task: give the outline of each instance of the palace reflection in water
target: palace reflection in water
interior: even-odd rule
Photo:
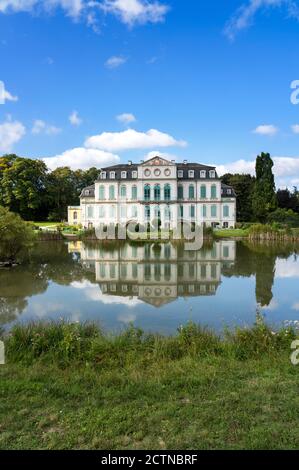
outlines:
[[[173,301],[179,297],[215,295],[217,289],[221,282],[221,271],[224,264],[228,270],[235,260],[236,252],[236,245],[234,241],[221,241],[208,248],[197,251],[184,251],[184,247],[169,243],[155,244],[148,243],[144,245],[125,244],[108,250],[101,246],[87,246],[79,242],[69,246],[70,251],[80,254],[82,265],[87,269],[95,272],[95,277],[103,294],[117,296],[135,297],[155,307],[159,307]]]
[[[284,320],[299,320],[299,265],[296,245],[258,244],[221,240],[198,251],[184,251],[184,245],[167,243],[152,244],[109,243],[111,244],[53,242],[36,244],[29,259],[14,269],[0,269],[0,327],[9,328],[17,321],[25,322],[43,320],[91,321],[100,323],[107,330],[119,329],[131,322],[144,329],[164,333],[173,333],[179,325],[191,320],[221,330],[224,325],[230,326],[252,324],[255,320],[256,308],[260,309],[269,322],[280,323]]]

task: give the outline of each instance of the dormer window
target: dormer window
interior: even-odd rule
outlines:
[[[189,178],[194,178],[194,170],[189,170],[188,174]]]
[[[216,175],[215,170],[211,170],[209,173],[210,178],[215,178]]]
[[[206,178],[206,171],[205,170],[201,170],[200,173],[200,178]]]
[[[179,170],[178,173],[178,178],[183,178],[184,174],[183,170]]]
[[[121,173],[121,177],[122,179],[126,179],[127,176],[127,172],[126,171],[122,171]]]
[[[132,171],[132,178],[135,179],[136,179],[138,175],[137,176],[137,171]]]
[[[104,179],[106,179],[106,173],[104,170],[101,174],[101,178]]]
[[[85,190],[84,193],[85,196],[89,196],[89,190]]]
[[[232,190],[231,189],[227,189],[227,194],[230,195],[232,194]]]
[[[115,179],[115,172],[113,171],[111,172],[110,173],[110,179]]]

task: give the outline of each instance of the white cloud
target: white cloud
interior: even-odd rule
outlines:
[[[83,19],[87,25],[93,29],[97,34],[99,31],[99,21],[98,17],[99,13],[104,14],[111,14],[115,16],[122,22],[130,26],[137,24],[156,23],[164,21],[165,16],[169,9],[167,5],[162,4],[157,0],[62,0],[0,0],[0,13],[7,14],[24,12],[32,14],[36,14],[40,11],[51,14],[56,10],[62,10],[66,15],[76,21]]]
[[[26,131],[25,127],[21,122],[17,121],[12,121],[8,120],[0,125],[0,151],[5,152],[10,152],[15,144],[20,141],[21,138],[25,135]]]
[[[136,119],[134,115],[130,113],[124,113],[117,116],[116,117],[117,120],[123,124],[127,125],[131,123],[136,122]]]
[[[158,151],[160,150],[155,150],[147,153],[144,158],[145,161],[153,158],[158,156],[159,157],[163,158],[170,161],[173,160],[177,161],[180,160],[178,156],[169,153]]]
[[[276,180],[276,185],[279,187],[291,186],[299,184],[299,178],[295,176],[299,174],[299,157],[296,158],[292,157],[273,157],[274,166],[273,170]],[[217,170],[220,175],[227,173],[233,173],[248,174],[255,175],[255,160],[246,160],[242,159],[240,160],[222,165],[217,165]]]
[[[8,101],[17,102],[18,100],[18,96],[13,95],[8,91],[5,88],[4,93],[4,101]]]
[[[81,147],[67,150],[61,154],[51,157],[47,157],[43,158],[43,160],[51,171],[59,167],[68,166],[74,170],[81,169],[88,169],[92,167],[96,167],[99,168],[119,163],[120,159],[117,155],[99,150],[92,149],[88,149]]]
[[[187,145],[185,141],[179,141],[167,134],[154,129],[149,130],[145,133],[137,131],[133,129],[129,129],[122,132],[105,132],[101,134],[89,137],[85,143],[86,147],[111,151],[117,151],[139,149],[143,149],[155,147],[170,147],[174,146],[183,147]]]
[[[79,116],[79,114],[77,110],[73,111],[69,117],[69,120],[72,125],[77,127],[81,125],[83,121],[82,120]]]
[[[39,8],[49,12],[58,7],[63,9],[67,15],[74,18],[78,18],[86,5],[85,4],[85,0],[0,0],[0,12],[3,13],[32,12],[37,8]]]
[[[276,135],[279,129],[273,125],[259,125],[253,132],[253,133],[265,136],[271,136]]]
[[[288,259],[286,260],[282,259],[278,259],[276,262],[275,269],[275,274],[276,278],[298,278],[299,276],[299,262],[292,259]]]
[[[119,67],[127,62],[127,58],[125,58],[121,56],[113,56],[109,58],[105,63],[106,68],[113,69],[115,69]]]
[[[293,133],[298,134],[299,134],[299,125],[297,124],[293,125],[292,124],[291,128],[293,132]]]
[[[239,7],[232,17],[227,23],[225,27],[224,33],[230,40],[234,40],[235,36],[241,31],[250,27],[253,23],[255,17],[260,11],[264,11],[270,8],[279,7],[285,7],[287,11],[287,16],[299,19],[299,12],[298,3],[294,0],[250,0],[245,3]]]
[[[103,0],[99,7],[105,12],[113,14],[120,19],[120,21],[130,26],[135,24],[156,23],[164,21],[166,14],[169,10],[168,6],[157,1],[141,0]]]
[[[61,129],[55,126],[47,124],[47,123],[42,120],[35,120],[31,131],[34,135],[42,134],[49,135],[56,135],[60,133],[61,131]]]
[[[76,281],[72,282],[71,285],[74,288],[83,290],[86,298],[91,301],[97,302],[101,302],[106,305],[113,304],[119,304],[124,305],[130,308],[133,308],[143,303],[141,300],[135,297],[125,297],[103,294],[98,284],[94,284],[87,280],[85,280],[80,282]],[[124,320],[119,319],[123,322]]]

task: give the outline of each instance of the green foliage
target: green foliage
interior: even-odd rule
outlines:
[[[256,162],[256,181],[254,186],[253,199],[253,211],[255,219],[259,221],[264,222],[269,213],[275,210],[277,206],[277,201],[276,197],[274,176],[272,170],[274,165],[269,153],[261,153],[261,155],[257,157]]]
[[[237,197],[237,220],[239,221],[246,222],[254,220],[254,216],[253,212],[252,203],[253,194],[255,182],[255,178],[249,174],[226,174],[221,178],[223,183],[233,187]]]
[[[34,239],[34,233],[32,225],[23,221],[19,215],[15,214],[0,206],[0,260],[9,261],[16,261],[20,255],[26,251],[32,244]]]
[[[240,359],[259,357],[264,354],[276,354],[280,351],[288,349],[292,340],[296,338],[294,331],[289,328],[274,332],[266,325],[261,317],[257,316],[256,324],[252,328],[238,329],[226,333],[224,339],[213,332],[191,322],[179,328],[176,336],[167,337],[151,334],[146,334],[140,329],[132,325],[121,333],[113,336],[105,335],[93,324],[68,323],[62,322],[49,324],[43,323],[25,325],[18,325],[13,328],[10,335],[5,339],[7,355],[10,362],[20,362],[31,363],[36,360],[40,359],[47,362],[55,362],[64,367],[72,361],[99,364],[103,367],[111,367],[115,362],[119,364],[136,360],[136,355],[149,361],[163,358],[174,359],[185,357],[198,357],[216,355],[227,357],[233,355]]]
[[[81,170],[74,171],[67,167],[58,168],[54,171],[50,172],[42,160],[38,159],[21,158],[15,155],[4,155],[0,160],[0,204],[19,214],[24,220],[39,220],[62,221],[67,219],[67,205],[79,205],[79,197],[83,188],[94,183],[99,176],[100,170],[93,168],[85,171]]]
[[[14,212],[18,213],[23,219],[30,220],[34,219],[36,213],[40,213],[42,219],[45,214],[43,206],[47,176],[47,168],[43,161],[39,160],[34,160],[27,158],[20,158],[14,155],[2,157],[2,165],[0,162],[0,204],[4,205]]]
[[[284,227],[286,226],[291,227],[298,228],[299,226],[299,214],[295,213],[294,211],[290,209],[286,209],[278,208],[273,212],[268,215],[267,220],[269,224],[277,223]]]

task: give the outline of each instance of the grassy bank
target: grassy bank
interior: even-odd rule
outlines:
[[[28,327],[17,327],[6,340],[7,364],[0,367],[0,412],[1,418],[0,449],[7,449],[182,449],[275,449],[298,448],[299,438],[296,432],[299,403],[298,392],[299,370],[290,363],[290,345],[295,336],[292,330],[284,330],[275,334],[259,321],[253,329],[239,330],[222,338],[191,324],[179,330],[177,336],[167,338],[145,334],[132,328],[117,336],[105,336],[94,326],[70,325],[32,325]]]

